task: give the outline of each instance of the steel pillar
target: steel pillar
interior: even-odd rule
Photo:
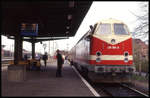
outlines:
[[[22,59],[22,48],[23,40],[21,36],[17,35],[15,37],[15,43],[14,56],[14,65],[17,65],[19,61],[23,60]]]
[[[36,58],[35,57],[35,44],[34,37],[32,37],[32,59]]]

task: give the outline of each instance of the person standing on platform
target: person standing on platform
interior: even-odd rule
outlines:
[[[44,55],[43,56],[44,63],[45,65],[45,69],[47,65],[48,56],[46,51]]]
[[[64,61],[62,55],[61,55],[59,50],[57,50],[57,55],[56,56],[57,60],[57,64],[56,77],[62,77],[62,66]]]
[[[64,64],[67,64],[68,62],[68,55],[66,55],[65,58]]]
[[[28,59],[28,57],[26,53],[24,56],[24,60],[27,61]]]

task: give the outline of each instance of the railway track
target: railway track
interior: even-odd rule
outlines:
[[[14,59],[3,59],[1,60],[2,64],[8,64],[9,60],[10,61]]]
[[[1,62],[1,67],[3,68],[8,66],[9,65],[9,61],[14,60],[12,59],[2,59]]]
[[[142,91],[138,91],[138,90],[131,87],[125,84],[121,84],[121,85],[130,89],[146,97],[149,97],[149,95],[141,92]]]
[[[114,84],[108,83],[95,83],[91,82],[91,80],[86,77],[85,78],[79,70],[78,71],[88,82],[97,92],[98,93],[102,96],[106,96],[117,97],[149,97],[149,95],[143,93],[133,88],[132,88],[129,86],[125,84],[115,83],[116,84],[112,83]]]
[[[106,84],[102,83],[104,84],[100,83],[102,84],[98,83],[100,84],[92,84],[92,85],[96,90],[97,91],[99,92],[97,93],[101,93],[98,91],[102,91],[101,90],[106,94],[104,95],[115,97],[148,97],[148,95],[142,93],[132,88],[132,90],[130,87],[120,84]]]

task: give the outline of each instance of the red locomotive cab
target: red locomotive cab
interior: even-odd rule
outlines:
[[[121,65],[132,66],[133,62],[132,49],[132,37],[126,25],[122,22],[117,20],[111,19],[107,20],[106,20],[99,22],[94,32],[93,36],[91,40],[91,44],[90,46],[92,47],[90,53],[90,64],[99,66],[108,65]]]

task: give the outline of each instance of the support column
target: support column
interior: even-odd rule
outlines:
[[[32,59],[36,58],[35,57],[35,42],[33,37],[32,39]]]
[[[22,38],[19,34],[15,36],[15,41],[14,56],[14,64],[8,66],[8,75],[7,73],[8,77],[8,81],[18,82],[23,81],[26,79],[26,66],[18,63],[20,62],[18,61],[22,61],[22,49],[23,39]]]
[[[49,40],[49,44],[48,55],[48,61],[50,61],[51,60],[50,55],[50,42]]]
[[[23,60],[22,59],[22,47],[23,41],[21,36],[15,36],[15,43],[14,56],[14,65],[17,65],[19,61]]]

